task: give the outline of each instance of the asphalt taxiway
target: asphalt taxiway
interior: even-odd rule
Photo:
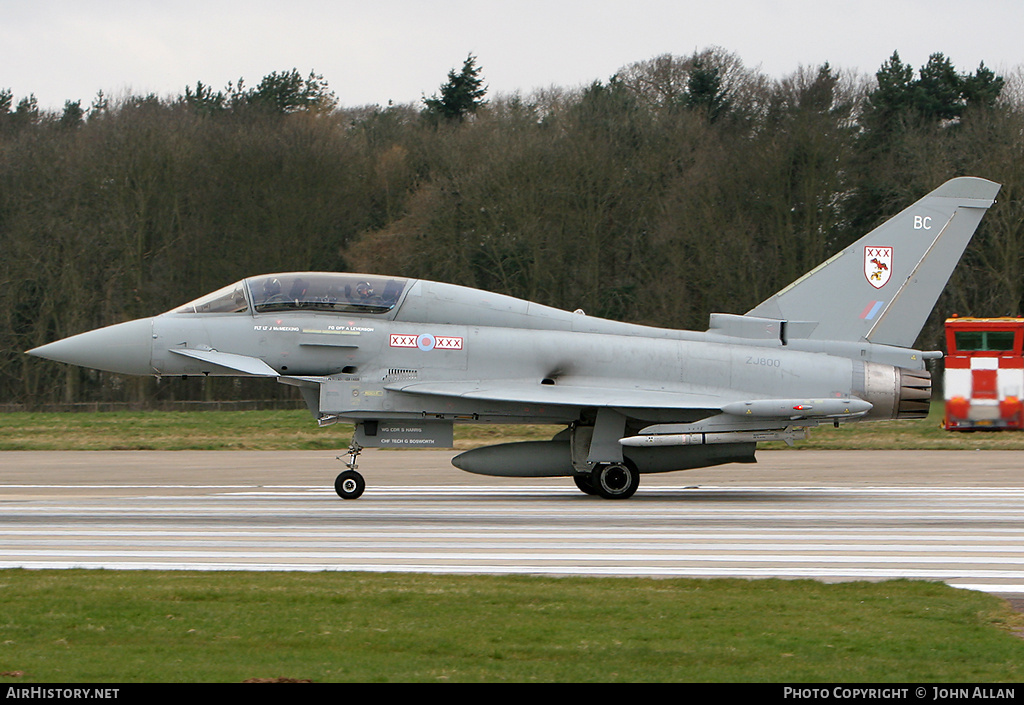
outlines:
[[[332,452],[151,452],[0,452],[0,567],[249,570],[349,570],[590,575],[813,578],[827,581],[905,578],[933,580],[1008,596],[1024,596],[1024,451],[761,451],[756,465],[734,465],[642,477],[640,489],[630,501],[610,501],[584,495],[568,479],[494,478],[466,474],[450,466],[451,451],[367,451],[359,459],[368,487],[361,500],[342,501],[333,493],[333,478],[343,467]]]

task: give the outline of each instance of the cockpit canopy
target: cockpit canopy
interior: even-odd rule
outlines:
[[[222,288],[176,309],[175,313],[243,313],[251,310],[255,313],[290,311],[316,311],[361,314],[383,314],[394,308],[408,283],[408,279],[357,274],[309,272],[299,273],[273,274],[249,278]]]

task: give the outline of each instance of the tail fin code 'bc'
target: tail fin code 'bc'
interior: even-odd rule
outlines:
[[[985,212],[993,203],[1001,185],[981,178],[961,177],[950,180],[750,311],[745,315],[797,322],[812,322],[816,324],[806,337],[817,340],[860,341],[906,347],[912,346]]]

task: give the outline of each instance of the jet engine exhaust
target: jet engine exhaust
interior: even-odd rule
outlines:
[[[915,370],[868,362],[856,362],[854,372],[856,395],[871,403],[873,407],[866,417],[873,419],[921,419],[928,415],[931,393],[931,379],[930,372],[926,370]]]

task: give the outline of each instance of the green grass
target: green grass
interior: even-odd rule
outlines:
[[[278,450],[331,449],[347,445],[351,427],[319,429],[308,412],[296,410],[274,411],[199,411],[195,412],[125,411],[90,413],[0,413],[0,450]]]
[[[1011,633],[1023,620],[996,597],[932,583],[910,582],[824,584],[811,581],[686,580],[461,576],[352,573],[260,573],[0,570],[0,672],[22,671],[22,677],[0,677],[0,682],[237,682],[249,678],[293,678],[317,681],[489,681],[1020,682],[1024,677],[1024,641]]]
[[[928,418],[917,420],[893,420],[843,424],[837,429],[827,424],[812,430],[809,441],[796,443],[795,449],[873,450],[877,449],[894,450],[1024,450],[1024,431],[996,431],[950,432],[943,429],[944,403],[932,403]],[[758,444],[762,448],[787,448],[784,443]]]
[[[0,570],[0,682],[230,682],[253,678],[294,678],[318,681],[529,681],[1020,682],[1024,677],[1024,619],[995,597],[932,583],[910,582],[824,584],[810,581],[682,580],[457,576],[350,573],[263,573]],[[305,411],[196,412],[0,413],[0,449],[331,449],[346,446],[352,428],[340,425],[319,430]],[[1024,448],[1024,433],[951,434],[939,429],[941,405],[928,420],[849,425],[815,430],[804,448]],[[503,441],[549,438],[558,428],[546,426],[456,426],[456,444],[463,448]]]
[[[301,410],[268,410],[264,411],[156,411],[81,413],[0,413],[0,450],[327,450],[347,447],[352,431],[350,423],[319,428],[308,412]],[[934,403],[928,419],[912,421],[888,421],[843,424],[839,429],[825,426],[812,430],[810,440],[797,443],[796,449],[984,449],[1024,450],[1024,432],[947,432],[941,428],[943,406]],[[478,425],[455,426],[456,448],[464,449],[502,442],[550,439],[561,427],[542,425]],[[762,448],[787,448],[784,443],[767,443]]]
[[[307,410],[262,410],[257,411],[143,411],[36,413],[21,412],[0,414],[0,450],[315,450],[347,448],[352,432],[352,424],[340,424],[319,428]],[[462,448],[514,440],[549,439],[560,428],[540,425],[456,425],[456,445]]]

